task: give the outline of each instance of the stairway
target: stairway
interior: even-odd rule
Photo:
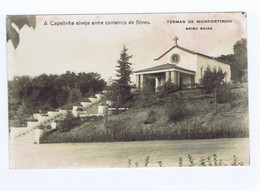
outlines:
[[[10,138],[10,143],[15,144],[32,144],[34,143],[35,133],[33,128],[32,130],[31,130],[28,132],[24,133],[12,140]]]

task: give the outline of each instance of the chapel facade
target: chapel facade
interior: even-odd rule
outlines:
[[[136,87],[142,88],[151,83],[152,80],[154,87],[155,91],[166,82],[169,81],[180,87],[186,86],[187,87],[200,83],[200,80],[203,76],[205,70],[208,66],[212,69],[214,68],[218,69],[221,68],[223,72],[227,72],[224,80],[227,83],[231,81],[231,74],[230,63],[225,62],[203,54],[189,50],[178,45],[177,43],[178,37],[174,38],[175,43],[173,47],[172,47],[158,58],[154,59],[156,66],[140,70],[134,72],[136,76]]]

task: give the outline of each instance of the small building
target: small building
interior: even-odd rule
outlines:
[[[200,80],[203,76],[205,70],[208,66],[212,69],[214,68],[218,69],[221,68],[223,72],[226,72],[226,76],[224,80],[227,83],[231,81],[231,76],[230,63],[225,62],[203,54],[189,50],[178,45],[177,43],[178,37],[174,38],[175,43],[173,47],[172,47],[163,54],[154,60],[157,65],[153,67],[140,70],[134,72],[136,76],[136,86],[141,88],[147,86],[145,85],[152,84],[155,88],[155,90],[166,82],[169,81],[175,84],[176,86],[181,87],[200,83]]]

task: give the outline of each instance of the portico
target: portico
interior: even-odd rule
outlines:
[[[144,88],[147,84],[149,80],[150,82],[152,78],[154,81],[155,90],[158,90],[158,88],[168,81],[175,84],[177,86],[181,86],[185,84],[193,84],[195,79],[195,72],[184,69],[170,64],[165,64],[167,65],[163,65],[134,72],[136,73],[136,83],[137,87]]]
[[[230,68],[230,64],[200,53],[195,52],[179,46],[177,43],[179,37],[174,37],[174,46],[167,51],[158,58],[154,59],[154,63],[156,66],[140,70],[134,72],[136,76],[136,86],[139,88],[143,88],[151,84],[154,88],[156,90],[166,82],[168,81],[174,84],[178,87],[186,86],[191,87],[196,84],[200,83],[200,80],[203,76],[204,72],[207,67],[214,68],[221,68],[227,74],[224,80],[226,82],[230,82],[231,74]]]

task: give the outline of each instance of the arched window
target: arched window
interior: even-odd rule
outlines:
[[[201,75],[201,79],[203,76],[203,65],[200,70]]]

